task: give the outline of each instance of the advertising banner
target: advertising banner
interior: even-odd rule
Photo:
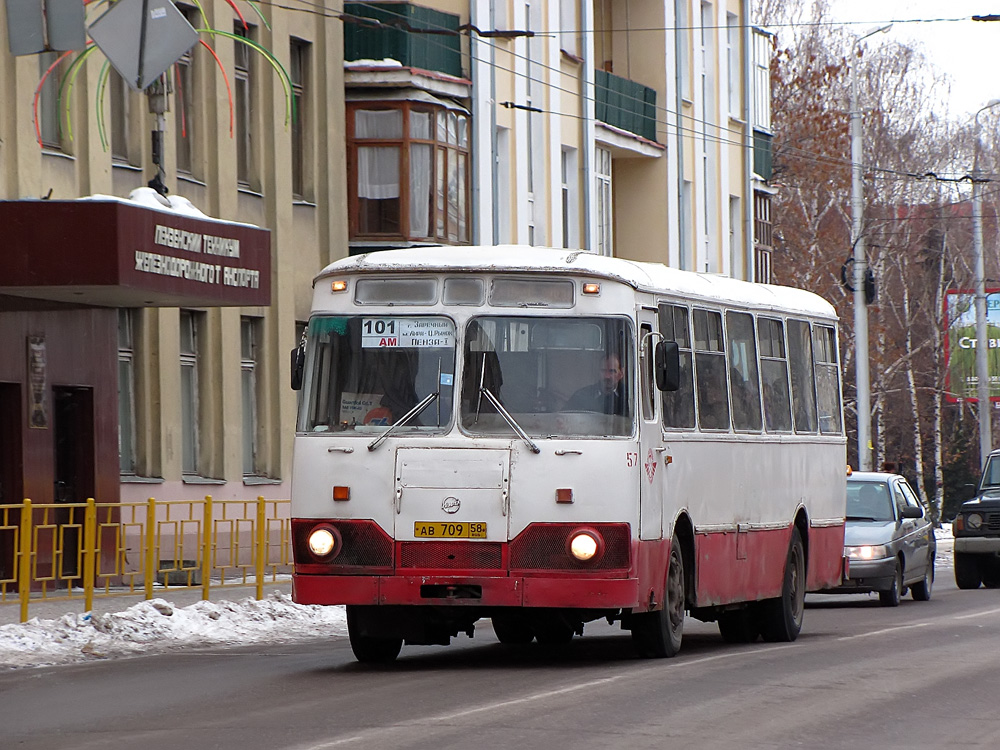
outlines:
[[[951,402],[964,401],[977,401],[976,342],[975,292],[960,290],[949,290],[946,295],[945,310],[945,351],[947,367],[946,399]],[[987,360],[990,385],[990,401],[1000,401],[1000,290],[988,290],[986,298],[987,348]]]

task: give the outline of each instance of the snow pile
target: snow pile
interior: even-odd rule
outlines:
[[[953,567],[954,563],[954,538],[952,532],[952,527],[950,523],[946,523],[940,527],[935,529],[935,534],[937,542],[937,551],[935,561],[935,567]]]
[[[347,635],[345,608],[296,605],[286,593],[274,592],[261,601],[249,597],[241,601],[200,602],[180,609],[161,598],[145,601],[117,613],[91,614],[68,614],[56,619],[46,620],[32,619],[25,623],[0,626],[0,667],[46,666],[88,660],[167,651],[195,646],[242,645],[264,642],[288,642],[313,638]]]

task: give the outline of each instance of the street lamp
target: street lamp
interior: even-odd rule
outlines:
[[[851,66],[850,110],[852,167],[852,211],[853,285],[856,371],[858,454],[859,471],[868,471],[872,470],[869,353],[867,301],[865,295],[865,283],[867,272],[867,263],[863,231],[862,123],[858,99],[857,62],[855,53]],[[865,39],[877,33],[888,32],[892,23],[872,30],[855,40],[855,49]]]
[[[979,165],[981,145],[979,115],[984,111],[1000,104],[1000,99],[992,99],[975,113],[974,117],[975,135],[974,161],[972,183],[973,244],[975,268],[975,311],[976,333],[975,367],[976,371],[980,451],[980,465],[984,463],[992,448],[992,422],[988,360],[986,292],[985,287],[985,267],[982,232],[981,185],[979,174]]]

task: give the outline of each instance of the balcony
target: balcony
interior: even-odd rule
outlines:
[[[598,120],[616,128],[632,133],[656,143],[656,90],[599,69],[595,72],[595,115]]]
[[[753,135],[753,169],[754,173],[766,181],[771,179],[773,172],[773,161],[772,144],[773,136],[760,130],[755,129]]]
[[[462,78],[460,39],[458,32],[460,20],[459,16],[404,2],[355,3],[347,2],[344,6],[345,19],[344,28],[345,61],[393,59],[405,67],[432,71]]]

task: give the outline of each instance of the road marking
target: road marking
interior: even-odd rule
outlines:
[[[846,641],[855,639],[881,635],[888,633],[892,633],[908,629],[924,627],[931,625],[928,621],[921,623],[917,623],[890,628],[847,636],[841,637],[836,640],[841,641]]]
[[[970,619],[978,617],[1000,613],[1000,609],[992,609],[988,610],[979,612],[955,617],[954,619],[959,620]]]
[[[656,670],[661,670],[666,666],[662,661],[648,667],[632,670],[619,675],[533,694],[525,697],[492,703],[447,714],[442,714],[432,717],[422,717],[409,722],[403,722],[373,729],[360,735],[307,745],[294,746],[294,750],[324,750],[364,739],[375,733],[396,730],[406,726],[424,725],[445,721],[451,721],[478,713],[497,710],[590,689],[647,673]],[[710,662],[739,657],[773,652],[793,647],[793,644],[787,644],[735,651],[683,661],[669,661],[669,668],[674,669],[701,665]]]

